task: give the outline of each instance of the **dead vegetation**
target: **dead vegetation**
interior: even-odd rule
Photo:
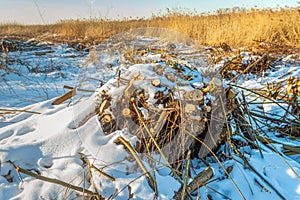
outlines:
[[[244,88],[235,84],[237,76],[248,75],[263,75],[263,73],[275,66],[277,62],[284,63],[282,54],[278,53],[271,44],[260,43],[256,48],[227,51],[220,47],[214,47],[208,51],[217,52],[215,60],[220,62],[219,56],[226,60],[221,67],[221,72],[230,83],[226,91],[226,116],[221,136],[217,137],[219,146],[213,150],[206,143],[202,134],[207,134],[207,126],[211,121],[211,108],[207,105],[202,105],[205,94],[212,91],[213,85],[205,84],[198,92],[197,104],[190,101],[187,97],[195,95],[195,90],[188,93],[183,104],[174,97],[174,93],[169,90],[163,93],[158,91],[155,94],[156,107],[152,107],[147,102],[148,98],[147,91],[141,89],[134,83],[141,83],[146,77],[141,74],[135,74],[127,79],[123,76],[119,76],[116,81],[116,87],[125,87],[120,99],[110,95],[109,91],[101,91],[98,96],[102,99],[96,110],[98,118],[105,133],[109,134],[121,127],[127,127],[132,133],[141,135],[139,143],[135,146],[121,136],[115,141],[118,145],[123,145],[146,177],[154,193],[158,196],[157,185],[154,173],[156,169],[154,165],[161,162],[151,158],[151,154],[156,153],[164,156],[163,148],[166,144],[170,143],[175,135],[180,133],[180,129],[184,118],[183,113],[190,114],[197,113],[199,105],[204,112],[198,121],[202,128],[198,128],[199,135],[180,141],[176,144],[187,145],[182,156],[171,159],[166,159],[164,164],[172,170],[172,174],[180,183],[182,187],[174,194],[174,199],[188,199],[199,198],[194,194],[203,186],[225,198],[229,198],[207,184],[216,180],[214,172],[206,159],[212,158],[219,163],[224,173],[224,178],[228,178],[240,194],[242,199],[246,199],[231,175],[234,165],[224,167],[223,162],[237,157],[243,161],[243,166],[258,176],[255,182],[264,191],[269,193],[271,188],[281,199],[285,198],[276,188],[276,187],[257,171],[245,156],[242,147],[248,146],[252,148],[261,150],[258,141],[268,145],[279,157],[283,155],[272,145],[281,143],[284,155],[294,155],[300,153],[299,147],[282,143],[278,140],[271,139],[266,132],[266,128],[276,132],[279,138],[283,137],[294,140],[299,140],[299,129],[300,125],[299,116],[300,81],[298,77],[292,77],[287,74],[281,75],[287,78],[283,81],[267,83],[264,87],[255,89]],[[41,176],[21,168],[17,168],[18,173],[23,173],[41,180],[61,185],[69,189],[79,191],[80,195],[87,196],[91,199],[100,199],[104,198],[97,191],[97,186],[93,184],[93,178],[96,174],[94,171],[114,181],[115,177],[108,175],[100,170],[94,165],[86,164],[85,169],[89,171],[90,180],[94,188],[93,192],[80,187],[71,185],[61,181]],[[182,80],[186,83],[196,77],[190,76],[183,76],[184,68],[179,62],[172,60],[166,55],[162,59],[171,68],[177,72],[177,76],[163,72],[167,69],[153,62],[153,69],[158,75],[165,76],[169,81]],[[283,114],[280,118],[266,115],[263,110],[252,109],[255,102],[246,99],[250,95],[263,99],[265,103],[271,102],[277,105],[283,110]],[[210,151],[202,159],[209,166],[193,178],[189,172],[194,169],[190,165],[190,161],[200,149],[193,144],[204,147]],[[164,87],[163,81],[158,77],[148,80],[148,85],[154,88]],[[68,87],[71,91],[59,98],[59,104],[72,96],[74,88]],[[291,48],[283,47],[280,51],[285,52],[294,53]],[[149,110],[149,116],[147,120],[141,110]],[[152,172],[145,167],[145,162],[154,168]],[[132,57],[136,54],[140,55],[141,50],[133,52]],[[89,159],[93,160],[95,158],[85,158],[85,163],[89,163]],[[281,107],[282,103],[286,103],[289,107]],[[142,154],[150,154],[147,160]],[[145,55],[152,51],[144,50]],[[243,64],[245,56],[248,62]],[[130,59],[135,63],[139,60]],[[294,115],[294,121],[289,117]],[[120,106],[115,109],[112,105]],[[184,131],[185,137],[189,134]],[[130,192],[131,198],[135,195]],[[113,199],[118,193],[112,195]],[[130,190],[130,185],[125,189]],[[225,147],[220,150],[221,145]],[[293,167],[289,166],[292,171]]]
[[[266,72],[268,70],[273,69],[278,63],[289,64],[293,64],[300,60],[299,53],[300,53],[300,49],[293,46],[288,45],[281,43],[272,43],[256,42],[250,47],[244,47],[236,49],[229,51],[225,49],[221,46],[217,48],[208,48],[208,50],[212,56],[211,59],[214,64],[222,62],[222,68],[220,71],[224,78],[230,78],[232,83],[241,75],[237,75],[236,72],[239,74],[257,74]],[[283,61],[288,55],[292,59]]]
[[[96,108],[100,123],[105,134],[111,134],[117,130],[121,130],[125,128],[131,133],[137,136],[139,140],[135,146],[135,151],[141,154],[150,154],[155,152],[163,155],[167,158],[166,162],[175,169],[181,169],[183,165],[183,159],[187,152],[191,150],[191,158],[198,157],[205,157],[210,151],[198,144],[196,140],[207,140],[208,135],[207,131],[217,131],[208,129],[208,122],[215,123],[215,119],[209,119],[212,114],[216,115],[216,108],[212,108],[212,103],[207,94],[222,93],[221,82],[216,76],[208,83],[203,82],[203,88],[195,88],[191,91],[191,81],[198,78],[194,70],[186,66],[179,62],[173,61],[166,55],[158,62],[165,63],[165,66],[153,63],[151,66],[151,72],[157,74],[152,78],[147,76],[147,72],[131,74],[126,73],[119,77],[115,85],[116,89],[102,89],[99,95],[99,106]],[[213,147],[216,146],[219,138],[219,133],[215,133],[210,136],[215,139],[208,145]],[[173,82],[178,86],[176,89],[169,85]],[[112,92],[117,89],[121,95],[117,95]],[[219,119],[222,124],[222,113],[217,113],[220,114]],[[132,66],[135,70],[139,70],[138,66]]]
[[[215,14],[199,13],[183,10],[170,10],[166,13],[155,15],[148,19],[144,18],[138,19],[126,19],[114,21],[101,19],[81,20],[68,20],[49,25],[28,25],[6,24],[1,25],[0,34],[2,36],[8,35],[28,38],[33,37],[50,40],[58,42],[66,42],[68,43],[81,41],[87,45],[93,44],[97,44],[103,40],[121,32],[142,27],[156,27],[165,28],[183,33],[199,42],[199,44],[212,46],[223,44],[224,48],[227,45],[236,47],[252,45],[256,41],[282,43],[299,47],[300,37],[300,17],[299,8],[258,9],[254,8],[248,10],[239,8],[218,10]]]
[[[283,64],[291,64],[282,60],[288,55],[295,60],[299,61],[299,49],[294,47],[299,45],[299,12],[295,9],[282,9],[278,11],[254,9],[250,12],[243,10],[224,11],[214,16],[196,16],[174,13],[161,17],[157,17],[147,20],[132,20],[125,23],[118,22],[96,21],[89,22],[83,21],[71,21],[63,22],[53,25],[52,33],[59,34],[56,39],[65,40],[81,39],[87,42],[91,39],[96,42],[122,31],[142,26],[159,26],[179,30],[196,39],[203,44],[216,46],[206,49],[213,55],[211,59],[214,64],[218,64],[223,61],[220,71],[224,78],[229,80],[229,86],[226,90],[226,118],[223,124],[221,135],[217,137],[219,147],[224,144],[223,150],[216,149],[212,150],[204,140],[212,111],[210,105],[204,105],[202,99],[213,89],[212,85],[206,84],[200,89],[201,93],[196,94],[198,98],[196,104],[188,99],[188,95],[194,95],[193,91],[185,96],[184,103],[178,101],[171,90],[164,92],[157,90],[154,96],[156,106],[152,107],[146,102],[149,98],[146,91],[134,85],[146,78],[140,74],[135,74],[128,79],[119,76],[116,83],[118,87],[125,87],[121,98],[117,99],[110,95],[108,91],[102,91],[99,95],[101,99],[97,112],[103,131],[108,134],[125,127],[132,133],[139,135],[140,141],[134,146],[120,136],[115,143],[122,145],[133,157],[146,177],[153,191],[157,196],[157,187],[154,173],[146,169],[141,154],[146,153],[150,154],[154,152],[164,156],[162,149],[167,144],[171,142],[180,131],[186,113],[191,117],[199,117],[196,121],[200,127],[196,127],[198,134],[190,137],[186,137],[193,127],[188,127],[183,134],[186,138],[178,142],[182,145],[186,145],[181,156],[171,160],[165,159],[166,164],[171,170],[182,186],[180,190],[175,193],[174,199],[181,199],[190,198],[193,192],[204,186],[213,191],[219,193],[207,185],[209,181],[215,181],[213,171],[209,166],[195,177],[191,177],[190,171],[192,168],[189,164],[191,159],[199,152],[199,147],[204,146],[209,151],[202,157],[204,161],[207,155],[214,158],[224,171],[226,178],[230,179],[244,200],[245,198],[230,175],[233,166],[225,167],[222,162],[229,159],[233,159],[232,154],[244,161],[243,165],[259,177],[259,181],[255,181],[266,193],[265,184],[277,193],[279,197],[284,198],[265,177],[260,174],[248,161],[240,148],[244,146],[248,146],[261,150],[258,144],[259,141],[270,146],[278,156],[283,156],[272,146],[281,142],[268,137],[266,129],[275,131],[278,137],[285,137],[289,139],[299,140],[300,124],[299,118],[300,110],[299,104],[300,92],[300,82],[299,77],[290,77],[287,73],[285,81],[267,83],[264,87],[256,89],[248,89],[235,84],[238,78],[243,75],[258,75],[263,77],[265,72],[273,68],[279,62]],[[195,77],[182,75],[183,68],[179,63],[165,56],[164,61],[170,67],[178,72],[179,77],[172,74],[164,73],[164,68],[158,64],[152,67],[155,72],[180,85],[179,78],[183,85]],[[256,103],[246,99],[251,95],[263,99],[263,103],[274,103],[283,111],[283,115],[276,118],[266,114],[262,109],[258,111],[253,109],[252,105]],[[133,64],[140,62],[140,59],[134,59],[136,55],[140,56],[149,53],[150,49],[134,51],[126,57]],[[299,154],[300,150],[297,146],[283,144],[284,154],[289,155]],[[159,77],[148,81],[148,85],[155,88],[165,87]],[[59,98],[54,104],[59,104],[73,96],[73,87],[69,92]],[[37,32],[48,32],[47,26],[36,26]],[[91,51],[89,63],[98,59],[95,52]],[[241,46],[251,46],[235,50],[230,46]],[[101,200],[101,195],[86,190]],[[203,115],[199,116],[197,112],[199,108],[204,111]],[[146,118],[142,110],[147,110],[150,117]],[[149,159],[149,165],[157,160]],[[287,103],[288,107],[280,106]],[[88,165],[88,169],[93,168],[93,166]],[[37,176],[32,173],[28,176]],[[233,136],[239,136],[240,140]],[[225,194],[219,194],[226,198]],[[110,177],[113,182],[114,177]],[[188,184],[188,179],[192,181]]]

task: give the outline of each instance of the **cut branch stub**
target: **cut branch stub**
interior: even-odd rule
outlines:
[[[152,81],[152,85],[156,87],[159,87],[161,83],[160,79],[156,78],[158,79],[153,79]]]
[[[136,113],[128,108],[124,108],[122,111],[123,116],[128,117],[136,117]]]
[[[103,119],[105,123],[108,123],[112,121],[112,118],[110,114],[107,114],[103,116]]]
[[[106,99],[101,103],[99,110],[99,115],[102,115],[103,114],[105,109],[106,109],[110,106],[110,102]]]

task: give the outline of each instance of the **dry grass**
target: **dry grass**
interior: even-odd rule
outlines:
[[[214,15],[200,14],[194,12],[177,10],[169,11],[166,14],[154,15],[149,19],[125,19],[117,21],[104,20],[100,19],[86,20],[71,20],[63,21],[50,25],[31,25],[27,26],[14,24],[1,24],[0,35],[13,35],[45,38],[57,41],[78,41],[98,43],[102,40],[118,33],[128,30],[141,27],[160,27],[175,30],[195,39],[202,45],[220,45],[222,42],[235,47],[252,45],[255,41],[278,42],[300,47],[300,12],[299,8],[293,8],[267,9],[261,10],[253,8],[249,10],[238,8],[219,10]],[[53,37],[53,33],[59,36]]]

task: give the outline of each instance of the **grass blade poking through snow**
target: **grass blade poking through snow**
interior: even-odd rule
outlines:
[[[103,176],[107,178],[112,181],[115,181],[115,178],[105,173],[96,167],[92,164],[91,167],[92,168],[97,172]]]
[[[145,174],[149,183],[150,187],[152,188],[155,193],[156,196],[158,196],[157,190],[157,186],[156,181],[149,173],[134,149],[123,137],[119,137],[117,141],[118,142],[122,143],[125,147],[127,149],[128,149],[135,159]]]
[[[186,195],[185,192],[186,192],[186,188],[189,177],[190,167],[190,159],[191,151],[189,150],[187,154],[186,163],[187,161],[186,168],[186,169],[184,181],[183,188],[181,196],[181,200],[184,200]]]
[[[238,88],[242,90],[245,90],[251,93],[253,93],[261,97],[266,99],[275,104],[285,111],[286,111],[286,113],[290,115],[298,122],[300,122],[300,118],[296,116],[285,108],[279,103],[271,98],[266,96],[266,95],[261,94],[251,89],[250,89],[236,85],[232,84],[230,84],[230,86]]]
[[[253,127],[253,126],[254,125],[249,122],[247,122],[247,124],[250,128],[256,132],[255,136],[257,140],[269,144],[270,147],[279,157],[293,172],[298,178],[299,180],[300,178],[300,177],[292,166],[288,163],[280,152],[271,144],[275,142],[276,141],[266,139],[266,137],[262,137],[258,130]],[[260,96],[273,102],[278,106],[283,109],[286,113],[294,117],[295,119],[299,121],[299,117],[297,117],[287,109],[280,105],[280,103],[273,99],[262,94],[256,92],[250,89],[249,89],[234,85],[235,86],[240,89],[245,90],[251,93],[253,93]],[[271,130],[275,128],[273,127],[267,123],[265,123],[262,121],[253,116],[252,112],[247,112],[246,114],[248,115],[250,119],[251,119],[255,122],[257,121],[262,124],[265,124],[268,128],[272,129]],[[247,104],[245,97],[243,100],[244,101],[243,104],[245,107]],[[289,123],[288,121],[280,120],[282,124],[284,122]],[[290,147],[293,148],[294,152],[297,152],[297,146],[296,148]],[[264,118],[264,116],[261,116],[257,115],[261,118]],[[236,149],[233,150],[237,151]]]
[[[90,181],[95,191],[98,195],[96,196],[97,200],[100,200],[99,196],[100,196],[97,190],[95,183],[93,179],[93,174],[91,169],[91,165],[90,161],[86,158],[85,160],[87,164],[89,176],[90,176]]]

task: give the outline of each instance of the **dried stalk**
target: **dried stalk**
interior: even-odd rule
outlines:
[[[242,111],[238,108],[237,108],[232,111],[232,113],[233,117],[237,125],[240,129],[246,138],[250,141],[254,141],[253,134],[253,133],[250,126],[249,122],[244,118]],[[237,104],[238,104],[238,102],[234,102]]]
[[[150,186],[153,190],[154,191],[156,196],[158,196],[157,189],[157,187],[156,180],[152,178],[152,177],[144,165],[141,160],[138,156],[134,149],[123,137],[119,137],[117,140],[117,142],[119,142],[123,144],[126,149],[128,149],[133,156],[137,162],[138,164],[141,168],[146,176]]]
[[[0,112],[8,112],[5,114],[12,114],[16,112],[21,112],[33,114],[42,114],[39,112],[25,110],[13,109],[2,109],[1,107]]]
[[[245,90],[254,94],[258,95],[258,96],[266,99],[275,104],[279,107],[285,111],[293,117],[296,119],[294,120],[300,123],[300,119],[299,117],[294,115],[294,114],[290,112],[284,107],[279,103],[271,98],[268,97],[259,93],[259,92],[254,91],[254,90],[239,86],[238,85],[230,84],[230,86],[235,87],[240,89]]]
[[[300,154],[300,146],[293,146],[285,145],[284,143],[283,148],[283,149],[291,151],[297,154]]]
[[[96,167],[92,164],[91,167],[92,168],[100,174],[105,177],[112,181],[115,181],[115,178],[102,171]]]
[[[187,159],[186,157],[187,162],[185,176],[184,182],[181,194],[181,200],[185,200],[186,195],[185,191],[186,193],[186,188],[189,177],[190,165],[190,159],[191,151],[189,150],[187,154]]]
[[[98,199],[96,200],[100,200],[99,196],[100,196],[98,192],[95,184],[93,178],[93,174],[91,170],[91,165],[90,161],[86,158],[84,159],[87,164],[88,170],[90,177],[90,181],[93,187],[97,194],[96,198]]]
[[[92,93],[96,92],[94,90],[90,90],[77,88],[65,85],[62,87],[65,89],[71,89],[69,90],[76,89],[78,91]]]
[[[72,189],[83,193],[88,195],[97,197],[98,199],[102,199],[104,200],[104,197],[103,197],[98,194],[84,188],[67,183],[57,179],[50,178],[43,176],[39,175],[24,169],[20,167],[16,167],[16,171],[19,173],[22,173],[37,179],[48,182],[60,185],[64,187]]]

